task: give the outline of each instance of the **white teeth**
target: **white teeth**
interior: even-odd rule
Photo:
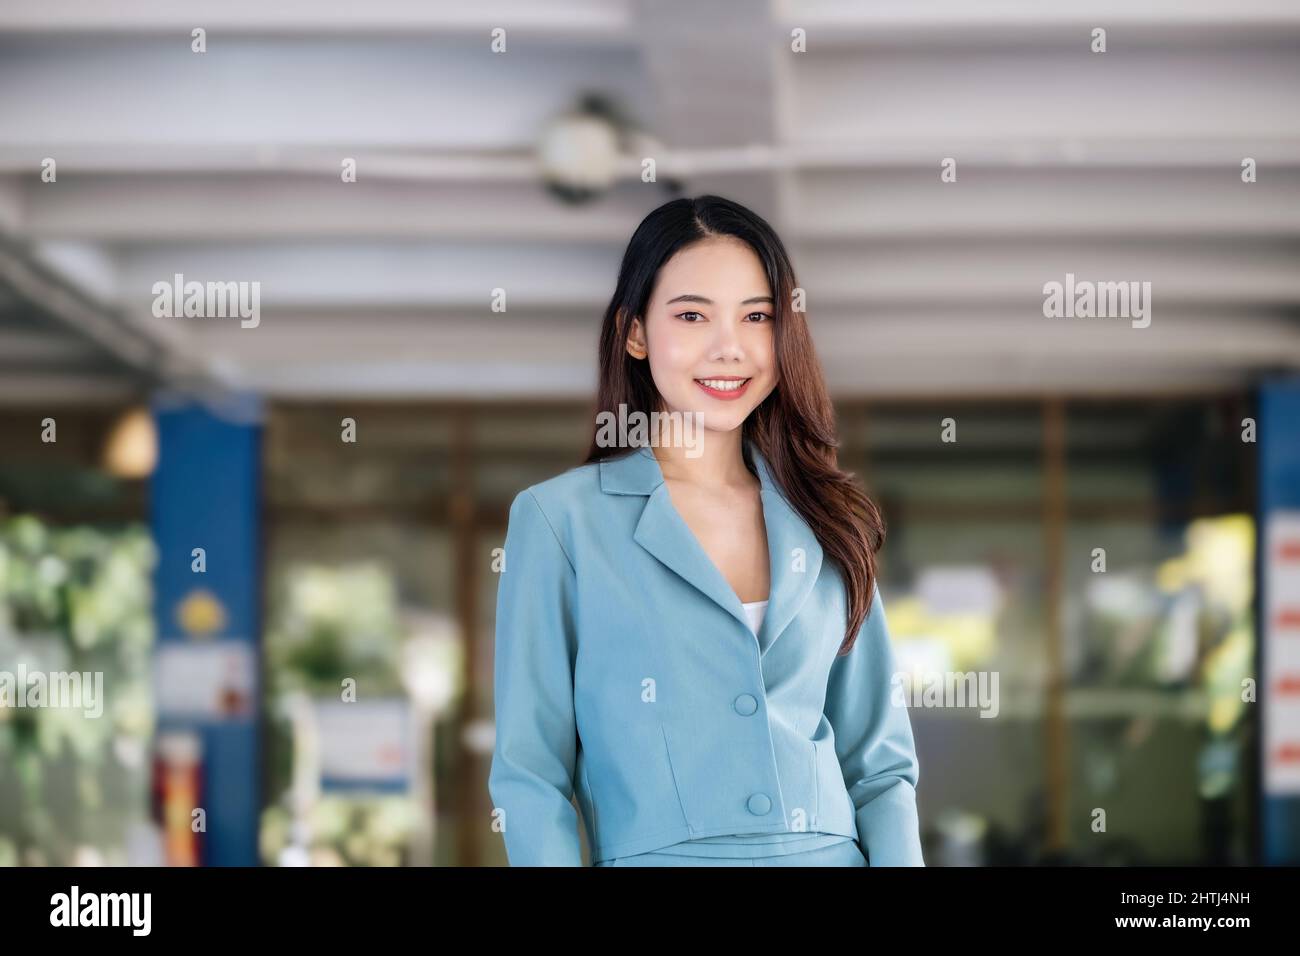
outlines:
[[[746,384],[749,379],[740,379],[738,380],[697,380],[707,387],[717,390],[724,391],[730,391],[735,390]]]

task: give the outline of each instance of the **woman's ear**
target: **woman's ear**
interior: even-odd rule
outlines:
[[[645,339],[643,322],[638,318],[634,318],[626,342],[626,347],[628,354],[637,359],[644,359],[648,351]]]

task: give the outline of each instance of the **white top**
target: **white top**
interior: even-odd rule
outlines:
[[[765,599],[764,601],[745,603],[742,605],[748,619],[752,631],[757,635],[759,631],[769,602]]]

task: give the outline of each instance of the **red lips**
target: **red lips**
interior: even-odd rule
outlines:
[[[723,400],[733,400],[742,396],[745,392],[752,379],[743,379],[744,383],[738,387],[730,390],[721,390],[709,387],[700,380],[695,380],[696,385],[710,396]],[[741,380],[741,377],[727,376],[719,376],[713,381],[730,381]]]

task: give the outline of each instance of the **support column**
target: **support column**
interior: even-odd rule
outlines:
[[[158,465],[150,483],[150,517],[158,554],[154,594],[157,643],[155,650],[155,691],[161,749],[197,755],[197,808],[188,808],[187,784],[164,801],[164,833],[174,860],[188,858],[185,815],[202,820],[207,832],[194,833],[198,856],[192,862],[208,865],[257,865],[261,786],[260,731],[262,707],[261,672],[261,403],[251,396],[231,399],[214,408],[162,393],[153,402],[159,442]],[[177,779],[174,773],[160,775],[160,780]]]

